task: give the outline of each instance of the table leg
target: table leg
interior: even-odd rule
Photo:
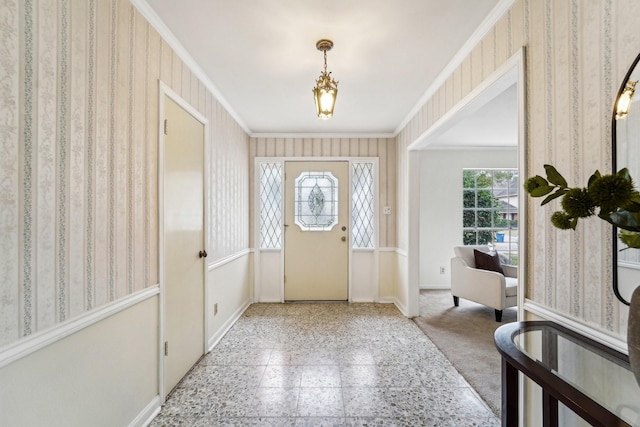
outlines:
[[[502,358],[502,427],[518,427],[519,410],[518,405],[519,396],[518,383],[518,370]]]
[[[558,400],[550,395],[549,393],[543,390],[543,427],[558,427]]]

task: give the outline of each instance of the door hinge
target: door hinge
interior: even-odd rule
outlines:
[[[165,135],[169,134],[167,132],[168,121],[166,118],[164,121],[164,133]]]
[[[168,356],[168,350],[169,352],[168,348],[169,349],[168,341],[165,341],[164,346],[164,355],[167,356]]]

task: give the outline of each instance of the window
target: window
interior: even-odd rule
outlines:
[[[282,199],[282,167],[281,163],[260,163],[260,170],[260,249],[281,249],[281,219],[282,213],[281,209]]]
[[[490,245],[500,254],[505,264],[518,265],[518,193],[519,185],[517,169],[464,169],[463,174],[463,245]]]
[[[352,167],[352,228],[353,248],[364,249],[374,249],[374,199],[373,162],[353,162]]]
[[[330,171],[320,172],[313,172],[303,172],[295,179],[294,188],[294,222],[304,231],[330,231],[338,222],[338,180]]]

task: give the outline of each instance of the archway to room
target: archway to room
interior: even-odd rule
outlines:
[[[450,285],[449,268],[454,246],[463,245],[462,188],[462,169],[515,169],[515,173],[521,177],[526,175],[525,148],[526,131],[524,59],[524,49],[514,55],[436,122],[408,147],[409,167],[409,296],[409,311],[414,316],[419,314],[419,297],[421,288],[448,289]],[[520,226],[519,233],[511,235],[511,246],[521,260],[525,260],[526,240],[525,198],[521,191],[512,200],[518,211],[513,217]],[[518,264],[519,290],[524,289],[525,266],[524,262]],[[518,308],[522,305],[523,293],[518,291]]]

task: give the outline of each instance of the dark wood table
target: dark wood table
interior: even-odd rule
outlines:
[[[591,425],[606,427],[640,425],[640,390],[630,369],[628,356],[553,322],[545,321],[529,321],[505,324],[495,331],[495,344],[502,357],[502,426],[509,427],[518,426],[519,412],[519,371],[542,387],[542,418],[544,427],[558,427],[558,402],[562,403]]]

